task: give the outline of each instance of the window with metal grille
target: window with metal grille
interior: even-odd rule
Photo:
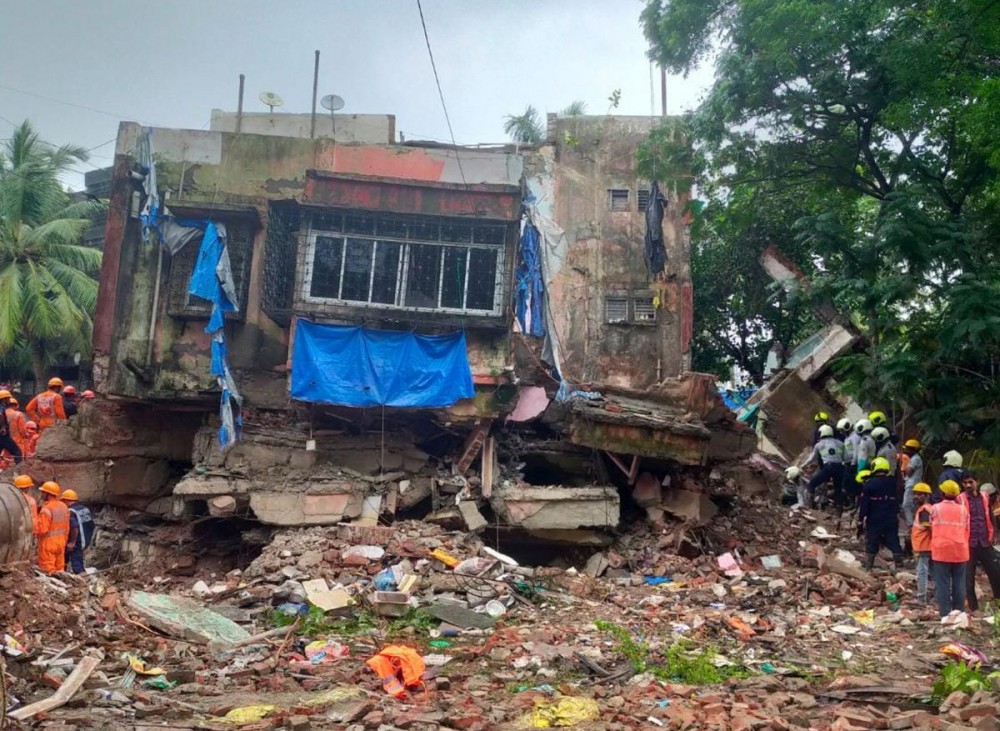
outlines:
[[[202,234],[189,241],[177,254],[171,257],[168,285],[168,315],[180,318],[207,318],[211,315],[212,303],[188,293],[190,280],[202,241]],[[253,233],[252,226],[248,223],[242,222],[230,223],[226,222],[228,253],[240,306],[238,312],[226,313],[227,318],[241,320],[245,317],[250,263],[252,256]]]
[[[628,317],[629,301],[627,297],[605,297],[605,321],[608,323],[624,323],[628,322]]]
[[[262,280],[262,306],[264,311],[273,321],[282,326],[288,326],[291,320],[293,301],[297,247],[300,223],[300,211],[297,205],[273,203],[269,206],[264,255],[264,270]]]
[[[636,297],[632,299],[633,313],[633,319],[638,322],[650,322],[656,320],[656,310],[654,306],[654,302],[652,297]]]
[[[627,212],[629,209],[630,190],[626,189],[609,189],[608,192],[610,210],[614,212]]]
[[[508,225],[416,216],[343,213],[325,211],[314,215],[308,239],[302,297],[307,302],[344,304],[427,311],[461,312],[482,315],[500,315],[504,248],[510,232]]]
[[[650,191],[648,187],[640,187],[637,190],[637,211],[644,212],[648,206],[650,198]]]

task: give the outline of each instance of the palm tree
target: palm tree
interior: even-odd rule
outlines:
[[[582,116],[586,114],[586,102],[579,100],[574,100],[560,112],[560,116]]]
[[[91,224],[88,215],[101,205],[90,202],[72,204],[57,178],[76,162],[86,160],[86,151],[70,146],[55,148],[42,141],[26,120],[0,150],[0,352],[6,355],[19,348],[28,348],[37,384],[45,382],[49,357],[59,350],[84,351],[88,349],[97,294],[96,274],[100,268],[101,252],[78,244],[82,233]]]
[[[544,138],[544,131],[537,110],[529,104],[521,115],[507,115],[504,125],[504,132],[511,136],[513,141],[520,144],[536,144],[542,142]]]

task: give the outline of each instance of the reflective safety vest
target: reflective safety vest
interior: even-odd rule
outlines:
[[[392,696],[399,698],[405,696],[406,689],[423,685],[422,676],[426,666],[421,656],[413,648],[397,645],[389,645],[382,649],[380,653],[368,659],[366,663],[382,680],[383,689]]]
[[[931,508],[931,554],[933,560],[948,563],[966,563],[970,557],[969,537],[970,533],[970,517],[966,505],[960,501],[946,499]]]
[[[90,508],[75,502],[69,509],[72,522],[77,531],[79,546],[81,549],[89,547],[92,544],[96,528]]]

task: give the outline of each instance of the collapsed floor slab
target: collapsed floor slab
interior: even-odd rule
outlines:
[[[618,524],[620,517],[620,501],[617,489],[611,486],[576,487],[570,488],[553,486],[541,487],[522,485],[515,486],[505,485],[495,492],[489,503],[505,522],[529,530],[573,530],[583,528],[613,528]]]

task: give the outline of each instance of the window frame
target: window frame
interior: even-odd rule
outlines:
[[[658,308],[652,305],[654,295],[642,293],[626,293],[616,292],[604,295],[604,314],[603,321],[606,326],[656,326],[659,320]],[[626,307],[626,316],[622,319],[610,319],[609,304],[614,300],[620,307],[621,301],[625,301]],[[652,317],[638,317],[637,306],[641,302],[650,304]]]
[[[327,212],[315,212],[308,217],[308,221],[303,262],[305,266],[299,291],[299,301],[306,304],[346,307],[357,307],[402,312],[419,312],[486,317],[502,317],[505,256],[508,235],[506,230],[501,243],[481,243],[476,241],[475,226],[495,225],[508,229],[508,224],[501,222],[467,222],[474,228],[470,242],[443,241],[443,227],[456,225],[460,220],[444,218],[420,220],[424,217],[413,217],[412,225],[426,225],[431,222],[439,228],[437,241],[425,238],[409,238],[378,234],[377,224],[379,219],[392,217],[375,213],[367,214],[375,219],[376,226],[375,233],[355,233],[314,226],[316,219],[325,215],[333,221],[341,212],[332,210]],[[405,305],[410,290],[408,281],[414,246],[432,246],[441,251],[437,268],[436,307]],[[361,240],[373,243],[369,271],[368,299],[364,301],[344,299],[343,295],[347,245],[350,240]],[[337,298],[312,295],[317,246],[319,238],[339,239],[341,248],[341,262]],[[492,310],[468,308],[470,267],[474,248],[495,253]],[[393,303],[372,302],[372,298],[379,243],[400,245],[400,249]],[[444,275],[448,249],[466,250],[462,294],[463,308],[442,306]],[[348,228],[342,223],[341,228]]]

